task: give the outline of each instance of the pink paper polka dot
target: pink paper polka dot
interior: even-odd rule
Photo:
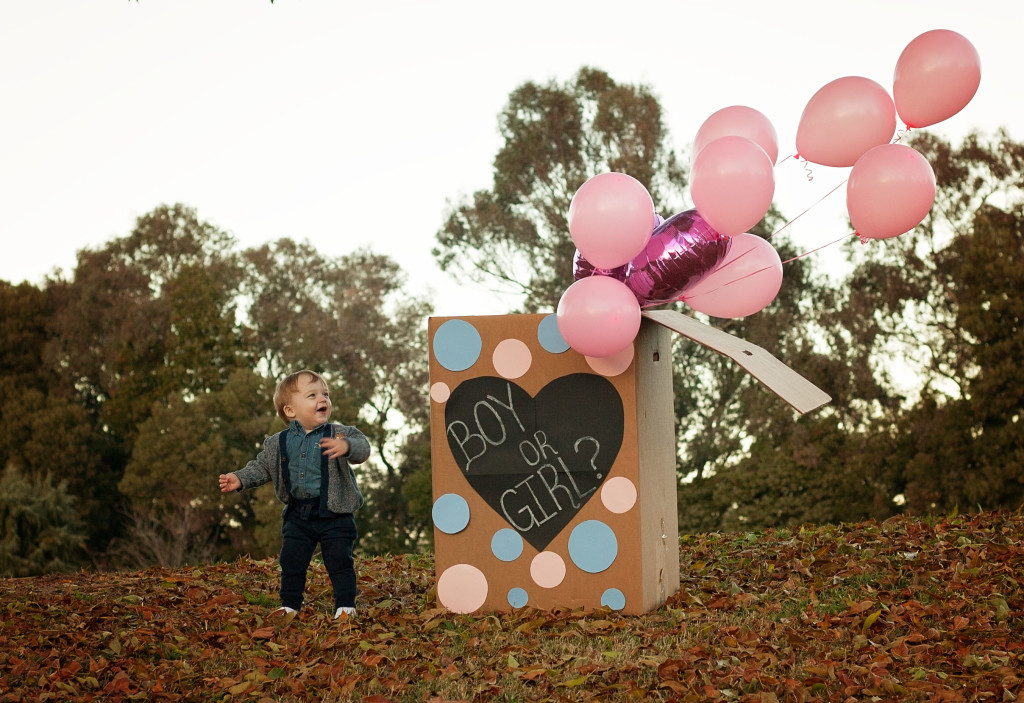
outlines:
[[[566,573],[566,567],[563,558],[554,552],[545,551],[536,555],[531,563],[530,572],[535,583],[544,588],[553,588],[557,586],[564,580]]]
[[[456,564],[446,569],[439,577],[437,587],[438,598],[442,605],[452,612],[459,613],[470,613],[480,608],[486,600],[488,585],[485,575],[477,568],[468,564]]]
[[[513,379],[521,377],[528,371],[532,363],[532,355],[527,345],[519,339],[510,338],[502,341],[496,346],[492,356],[493,365],[498,374],[505,378]]]
[[[451,391],[447,383],[441,382],[435,382],[430,389],[430,396],[432,400],[438,403],[444,403],[449,399]]]
[[[607,480],[602,487],[600,495],[602,503],[610,512],[619,514],[627,512],[634,507],[637,499],[637,489],[632,481],[624,477],[614,477]]]
[[[608,377],[618,376],[626,371],[634,360],[634,347],[631,343],[621,351],[608,357],[585,357],[588,364],[596,373]]]

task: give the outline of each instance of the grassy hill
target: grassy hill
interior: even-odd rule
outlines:
[[[271,560],[125,573],[79,573],[0,581],[0,701],[72,700],[293,701],[587,701],[591,700],[754,701],[860,700],[1024,701],[1024,517],[1019,512],[978,514],[736,534],[688,535],[679,541],[683,588],[660,609],[638,618],[610,612],[545,612],[527,609],[510,613],[454,615],[436,606],[431,557],[410,555],[360,560],[360,617],[353,622],[329,619],[330,587],[322,568],[312,574],[306,608],[298,619],[270,621],[268,615],[277,605],[278,566]]]

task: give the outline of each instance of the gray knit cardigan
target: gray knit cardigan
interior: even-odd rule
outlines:
[[[364,499],[357,485],[351,465],[363,463],[370,455],[370,445],[364,434],[354,427],[332,423],[335,437],[344,437],[349,443],[348,454],[330,461],[328,465],[329,484],[327,505],[331,512],[342,514],[352,513],[363,505]],[[235,472],[240,480],[242,492],[273,481],[276,496],[284,503],[288,503],[289,497],[282,473],[282,466],[278,433],[265,438],[263,450],[243,468]]]

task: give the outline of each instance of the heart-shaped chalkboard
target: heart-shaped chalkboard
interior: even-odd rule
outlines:
[[[512,381],[495,377],[480,377],[461,382],[450,395],[445,412],[445,428],[450,450],[471,487],[535,548],[542,551],[592,497],[607,476],[621,447],[624,427],[623,404],[617,390],[605,377],[579,372],[557,378],[544,387],[534,398]]]

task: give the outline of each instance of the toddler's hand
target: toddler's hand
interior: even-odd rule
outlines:
[[[330,438],[323,438],[320,442],[320,446],[323,450],[323,454],[330,459],[334,459],[342,456],[348,453],[349,449],[349,445],[347,441],[344,437],[334,437]]]
[[[229,474],[223,474],[219,476],[219,484],[221,492],[229,492],[236,491],[241,489],[241,484],[240,480],[236,474],[231,473]]]

